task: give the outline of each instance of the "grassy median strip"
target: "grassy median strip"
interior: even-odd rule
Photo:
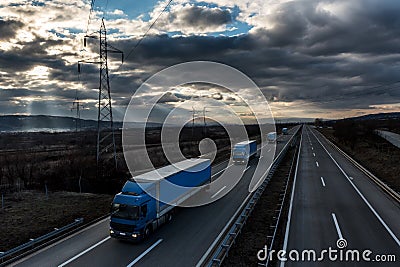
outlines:
[[[240,234],[236,239],[235,243],[230,250],[228,256],[223,262],[223,266],[257,266],[258,263],[257,252],[265,246],[269,244],[268,236],[272,235],[274,230],[271,226],[275,225],[276,221],[277,211],[281,202],[281,195],[285,187],[287,179],[295,152],[295,148],[290,148],[284,159],[278,167],[265,190],[256,205],[253,211],[249,217]],[[277,231],[277,237],[276,244],[281,245],[284,235],[284,231],[278,232]],[[288,191],[290,194],[291,183],[289,185]],[[282,218],[287,218],[284,214]],[[283,213],[287,212],[284,208]]]

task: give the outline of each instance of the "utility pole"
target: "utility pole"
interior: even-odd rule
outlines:
[[[196,112],[194,107],[192,105],[192,143],[194,140],[194,133],[195,117],[195,113],[196,115],[195,111]]]
[[[77,132],[81,130],[81,122],[80,109],[84,107],[80,101],[77,93],[76,92],[76,96],[72,106],[71,111],[74,109],[76,109],[75,124],[75,132]]]
[[[206,108],[207,107],[203,107],[203,133],[205,138],[207,133],[206,117],[206,111],[207,113]]]
[[[121,61],[123,62],[123,52],[107,43],[107,33],[103,17],[101,24],[101,27],[99,32],[99,36],[85,35],[84,44],[85,47],[87,38],[92,38],[97,39],[98,37],[100,42],[99,53],[99,61],[80,61],[78,64],[78,70],[80,73],[80,67],[79,63],[84,63],[99,64],[99,86],[98,103],[97,138],[97,154],[96,158],[97,162],[98,170],[101,169],[101,162],[107,159],[106,154],[112,153],[113,155],[115,168],[117,168],[117,163],[115,139],[112,110],[111,91],[108,69],[108,53],[120,53],[122,57]]]

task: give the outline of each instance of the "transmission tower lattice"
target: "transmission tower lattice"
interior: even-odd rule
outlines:
[[[99,38],[100,44],[99,55],[100,57],[98,62],[88,61],[79,61],[85,63],[99,64],[99,70],[100,76],[98,100],[98,112],[97,135],[97,163],[99,167],[101,161],[109,159],[110,152],[113,156],[116,169],[117,167],[116,147],[115,140],[112,107],[111,92],[108,68],[108,53],[121,53],[123,62],[123,52],[107,43],[107,33],[104,21],[102,18],[101,27],[99,33],[99,37],[90,35],[86,35],[84,41],[84,46],[86,46],[86,38]],[[80,71],[80,66],[78,63],[78,71]]]
[[[85,108],[84,107],[80,100],[78,96],[76,96],[74,101],[73,101],[71,110],[72,112],[75,108],[76,109],[75,124],[75,132],[81,131],[81,125],[82,127],[81,118],[81,108]]]

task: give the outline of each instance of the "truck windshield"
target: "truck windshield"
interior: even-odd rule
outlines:
[[[241,156],[245,155],[245,152],[243,151],[235,151],[232,153],[236,156]]]
[[[138,218],[138,213],[139,209],[138,206],[132,206],[124,204],[113,203],[111,209],[111,215],[115,218],[125,219],[132,220],[137,220]]]

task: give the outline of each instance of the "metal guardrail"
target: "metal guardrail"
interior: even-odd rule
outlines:
[[[35,245],[39,244],[56,236],[74,227],[83,223],[83,218],[78,218],[72,223],[67,225],[60,228],[57,228],[53,231],[49,233],[34,239],[32,239],[28,242],[18,246],[5,252],[0,252],[0,260],[3,264],[5,259],[10,257],[15,254],[25,250],[30,249],[35,247]]]
[[[321,134],[328,143],[341,154],[354,165],[369,178],[376,184],[385,192],[390,196],[396,201],[400,204],[400,195],[399,193],[395,191],[373,174],[364,167],[350,156],[342,150],[327,138],[323,135]]]
[[[239,216],[234,220],[228,230],[225,234],[221,236],[220,242],[217,242],[212,254],[210,252],[211,257],[206,265],[210,267],[220,266],[225,258],[226,258],[231,247],[234,243],[237,237],[240,233],[242,229],[248,218],[265,189],[273,175],[277,167],[285,156],[288,149],[292,144],[301,127],[299,127],[271,165],[270,169],[266,177],[263,182],[252,195],[248,198],[247,202],[244,207],[240,212]]]
[[[268,245],[268,251],[267,255],[271,255],[270,254],[274,246],[276,238],[278,231],[279,224],[281,223],[282,215],[284,209],[284,205],[286,201],[288,195],[288,191],[291,178],[293,174],[293,172],[296,168],[296,159],[301,156],[300,155],[301,146],[299,144],[296,148],[296,152],[298,149],[298,153],[295,153],[293,158],[291,164],[289,172],[287,176],[287,180],[285,184],[284,189],[283,196],[279,205],[278,215],[276,216],[276,220],[275,225],[272,226],[274,230],[273,235],[268,237],[266,237],[270,239],[269,247]],[[268,266],[270,262],[271,258],[271,257],[268,256],[266,262],[264,263],[258,263],[258,265],[263,266]]]

